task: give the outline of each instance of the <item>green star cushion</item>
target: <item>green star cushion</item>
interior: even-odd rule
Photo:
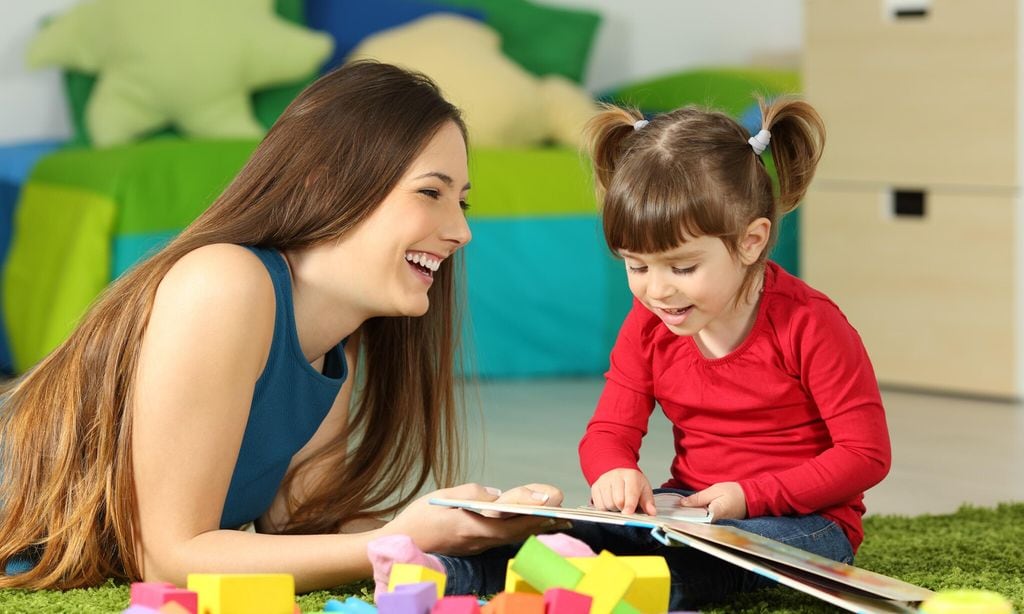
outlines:
[[[485,22],[499,33],[502,42],[501,49],[506,55],[535,76],[560,75],[578,83],[582,83],[594,37],[601,20],[599,14],[590,11],[543,6],[524,0],[440,0],[444,5],[477,9],[485,14]],[[430,0],[436,4],[440,1]]]
[[[57,65],[79,72],[99,74],[85,108],[85,124],[94,144],[104,146],[127,142],[172,126],[185,135],[205,137],[260,137],[265,130],[254,114],[251,97],[252,91],[303,81],[328,57],[333,43],[328,36],[290,23],[273,13],[273,0],[94,0],[82,3],[46,25],[29,48],[29,63],[34,66]]]

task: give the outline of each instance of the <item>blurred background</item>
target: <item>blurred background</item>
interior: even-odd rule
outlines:
[[[579,153],[579,130],[599,100],[630,104],[651,115],[689,104],[710,105],[734,115],[752,133],[761,126],[754,95],[801,94],[822,113],[830,133],[825,155],[806,203],[784,219],[774,260],[833,298],[861,333],[883,388],[895,448],[892,474],[867,497],[871,512],[949,512],[965,501],[983,505],[1024,498],[1024,330],[1021,183],[1024,167],[1022,36],[1024,12],[1019,1],[891,0],[717,0],[252,0],[0,0],[0,258],[3,264],[0,370],[12,377],[30,368],[61,341],[103,287],[187,225],[223,189],[291,98],[318,75],[353,57],[371,57],[425,71],[464,112],[471,131],[472,242],[466,251],[471,429],[471,478],[503,487],[526,481],[549,481],[564,488],[571,503],[584,503],[588,494],[574,452],[599,393],[610,347],[631,300],[621,266],[604,248],[587,161]],[[654,483],[665,478],[672,453],[670,428],[656,410],[640,462]]]

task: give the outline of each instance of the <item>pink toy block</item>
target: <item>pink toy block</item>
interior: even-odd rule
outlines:
[[[480,607],[478,599],[474,596],[468,595],[461,595],[459,596],[449,596],[442,599],[435,603],[430,614],[480,614]]]
[[[151,608],[143,606],[135,605],[131,605],[126,609],[121,611],[121,614],[158,614],[158,610]]]
[[[589,614],[593,600],[592,597],[566,589],[558,588],[546,590],[543,596],[545,609],[545,614]]]
[[[544,614],[544,598],[539,594],[501,592],[497,595],[481,609],[482,614]]]
[[[437,599],[437,585],[433,582],[422,582],[413,584],[403,584],[395,587],[393,591],[381,595],[377,600],[378,613],[383,614],[429,614]]]
[[[171,602],[179,603],[189,614],[197,614],[197,596],[195,592],[179,588],[170,583],[158,582],[137,582],[131,584],[130,595],[130,605],[137,605],[156,610],[165,604]]]

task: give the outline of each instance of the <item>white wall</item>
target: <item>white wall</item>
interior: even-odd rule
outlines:
[[[591,91],[598,92],[642,78],[659,75],[690,67],[733,65],[745,66],[757,64],[797,67],[803,36],[803,15],[802,0],[533,0],[543,4],[587,9],[600,13],[603,18],[591,59],[585,84]]]
[[[795,65],[802,42],[802,0],[586,0],[534,0],[544,4],[585,8],[602,14],[603,20],[593,51],[585,84],[591,91],[598,92],[639,79],[691,67],[722,65],[748,65],[762,63]],[[55,69],[31,71],[25,66],[25,50],[42,16],[62,11],[79,0],[0,0],[0,145],[22,141],[66,137],[70,131],[59,75]]]
[[[26,66],[25,57],[28,44],[37,29],[40,19],[47,15],[61,12],[77,0],[0,0],[0,144],[15,143],[21,141],[66,138],[70,133],[68,114],[58,69],[31,70]]]

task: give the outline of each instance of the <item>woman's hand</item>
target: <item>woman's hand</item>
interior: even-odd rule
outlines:
[[[591,493],[594,507],[601,510],[620,511],[624,513],[644,512],[650,515],[656,515],[657,511],[655,506],[652,487],[644,474],[638,470],[630,469],[614,469],[603,474],[594,483],[591,488]]]
[[[741,519],[746,518],[747,514],[745,495],[740,485],[736,482],[724,482],[715,484],[680,500],[680,505],[686,507],[707,507],[713,515],[714,520],[733,519]]]
[[[418,499],[412,503],[382,530],[388,533],[402,533],[410,536],[419,548],[425,552],[453,555],[472,555],[499,545],[521,542],[533,534],[570,528],[571,524],[554,519],[523,515],[501,518],[489,518],[467,510],[432,505],[428,502],[432,498],[468,499],[481,501],[541,505],[559,505],[562,500],[562,492],[553,486],[538,484],[529,484],[503,492],[475,484],[466,484],[452,488],[439,490]]]

